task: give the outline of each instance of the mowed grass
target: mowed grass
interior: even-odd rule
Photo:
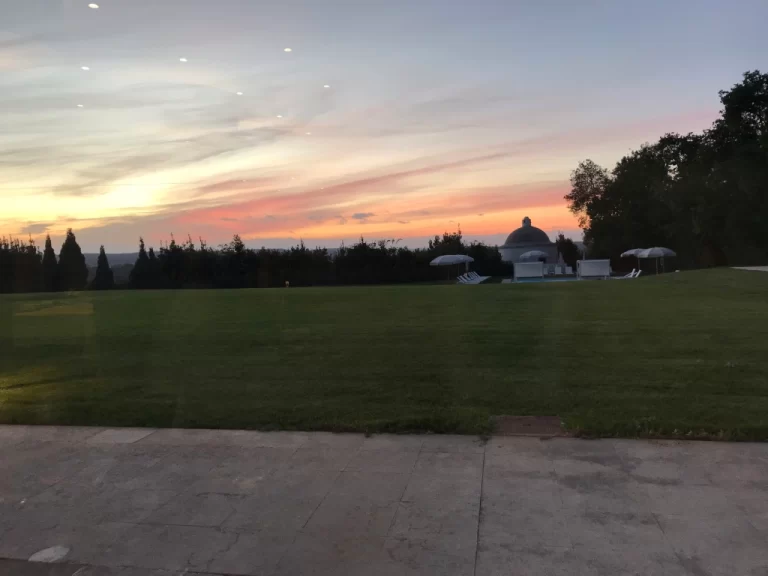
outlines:
[[[768,438],[768,273],[720,269],[629,280],[518,285],[412,286],[223,291],[180,291],[49,294],[0,297],[0,422],[17,423],[366,431],[488,433],[490,415],[559,415],[573,431],[593,435],[711,435],[735,438]]]

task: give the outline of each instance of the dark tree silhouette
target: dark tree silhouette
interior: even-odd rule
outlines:
[[[43,290],[47,292],[52,292],[57,290],[57,260],[54,249],[53,249],[50,235],[46,235],[45,246],[42,259],[43,279]]]
[[[575,270],[577,265],[577,262],[580,256],[579,248],[571,239],[567,238],[561,233],[560,233],[555,241],[558,253],[562,256],[563,262]]]
[[[133,287],[137,289],[146,289],[152,287],[151,268],[148,255],[145,248],[145,244],[143,238],[140,238],[139,247],[139,251],[137,259],[133,269],[130,275],[130,282]]]
[[[95,290],[108,290],[114,288],[114,278],[113,273],[109,265],[107,256],[104,249],[103,244],[100,248],[97,264],[97,269],[91,285],[91,288]]]
[[[72,229],[68,229],[64,243],[62,245],[59,256],[57,280],[59,284],[59,289],[64,290],[83,290],[87,283],[88,271],[84,256],[77,242]]]
[[[579,164],[571,178],[571,192],[566,196],[570,209],[578,215],[591,256],[616,258],[628,248],[667,246],[678,253],[677,264],[683,266],[762,264],[768,262],[768,235],[764,231],[768,219],[768,75],[753,71],[744,74],[743,81],[719,94],[724,109],[711,128],[700,134],[667,134],[654,144],[645,145],[621,159],[610,173],[588,160]]]

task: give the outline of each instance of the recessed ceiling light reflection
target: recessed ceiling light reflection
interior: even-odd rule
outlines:
[[[310,132],[306,132],[306,135],[312,135],[312,133]]]
[[[326,90],[327,89],[331,88],[331,86],[327,84],[323,86]]]
[[[95,3],[92,3],[88,4],[88,7],[92,9],[98,9],[99,7],[99,5]]]
[[[77,104],[78,109],[79,108],[83,108],[85,106],[81,104]]]
[[[292,52],[292,48],[286,47],[288,48],[284,48],[284,52],[288,53]]]
[[[282,119],[283,117],[282,115],[278,115],[276,116],[278,119]]]
[[[91,69],[87,66],[83,66],[82,65],[81,70],[85,71],[89,71]]]
[[[183,58],[179,58],[179,61],[184,63],[188,62],[187,58],[181,57]]]
[[[235,95],[242,96],[244,93],[240,91],[239,91],[235,93],[237,94]]]

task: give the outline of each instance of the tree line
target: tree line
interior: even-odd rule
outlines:
[[[398,240],[366,241],[362,238],[351,246],[342,245],[334,255],[324,248],[309,249],[302,242],[288,250],[254,249],[246,247],[238,234],[227,244],[211,248],[202,238],[197,244],[190,238],[179,244],[173,237],[156,251],[139,239],[139,252],[127,284],[116,285],[104,248],[100,248],[96,270],[91,281],[85,259],[72,230],[68,231],[57,258],[48,235],[42,253],[31,238],[27,243],[14,239],[0,238],[0,293],[113,289],[251,288],[260,287],[337,285],[359,285],[441,281],[458,274],[459,268],[432,267],[428,264],[435,257],[446,254],[466,254],[474,258],[473,269],[482,275],[493,276],[508,275],[512,269],[504,264],[497,248],[478,242],[466,243],[460,230],[431,238],[427,248],[413,250],[400,245]]]
[[[42,253],[31,238],[25,243],[17,239],[0,237],[0,293],[46,292],[82,290],[87,287],[89,274],[85,259],[71,229],[67,233],[57,258],[51,243],[50,235],[46,237],[45,246]],[[113,276],[108,264],[106,255],[102,245],[98,260],[99,266],[90,287],[94,289],[108,289],[114,286]]]
[[[670,247],[678,253],[678,267],[689,267],[749,264],[765,264],[768,260],[768,121],[768,74],[751,71],[743,74],[743,79],[729,90],[719,92],[722,108],[719,116],[710,128],[699,134],[667,134],[654,143],[644,145],[622,158],[610,172],[590,160],[581,162],[571,176],[571,191],[565,197],[572,212],[578,215],[590,256],[616,258],[626,249],[659,246]]]

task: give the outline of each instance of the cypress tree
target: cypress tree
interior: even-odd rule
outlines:
[[[88,271],[84,256],[78,244],[72,229],[68,229],[66,237],[61,249],[59,256],[57,279],[61,290],[81,290],[85,288],[87,283]]]
[[[90,288],[97,290],[106,290],[114,288],[114,280],[113,273],[109,265],[107,257],[103,245],[101,245],[99,254],[96,273]]]
[[[43,272],[43,290],[47,292],[52,292],[58,289],[56,280],[57,274],[57,260],[54,249],[53,249],[50,235],[46,235],[46,239],[42,262]]]

